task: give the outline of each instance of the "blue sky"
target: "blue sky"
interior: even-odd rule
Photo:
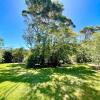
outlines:
[[[64,11],[64,15],[65,15],[72,19],[76,26],[76,29],[74,30],[78,31],[84,27],[84,26],[95,25],[100,25],[100,0],[59,0],[63,2],[65,10]]]
[[[24,31],[25,27],[24,29],[24,19],[21,14],[22,10],[25,9],[26,6],[24,0],[0,0],[0,38],[1,36],[4,40],[5,47],[24,47],[25,45],[24,41],[22,37],[22,35]]]
[[[25,43],[22,37],[22,35],[24,31],[25,27],[24,23],[24,19],[21,15],[21,11],[26,8],[26,6],[24,0],[0,0],[0,37],[2,37],[3,38],[5,42],[5,46],[8,47],[25,47]],[[63,14],[70,18],[71,18],[76,26],[75,31],[77,31],[77,32],[81,29],[86,26],[93,25],[100,25],[100,0],[60,0],[64,5],[65,10],[64,10]]]

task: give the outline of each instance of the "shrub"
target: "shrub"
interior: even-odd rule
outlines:
[[[31,52],[26,59],[26,64],[27,68],[31,68],[38,67],[41,65],[42,67],[43,65],[42,61],[43,63],[43,59],[42,55],[38,55],[33,52]]]
[[[18,49],[14,49],[13,52],[13,62],[15,63],[19,63],[23,62],[24,56],[24,49],[22,48],[16,48]]]
[[[83,50],[79,51],[76,57],[77,64],[78,63],[83,63],[92,62],[91,54],[87,51]]]
[[[49,58],[48,61],[48,66],[54,66],[52,67],[59,66],[60,66],[60,61],[59,57],[58,52],[53,53]]]
[[[35,59],[34,54],[30,53],[26,59],[26,67],[29,68],[33,68],[35,65]]]
[[[9,51],[5,51],[3,55],[3,62],[6,63],[12,63],[12,61],[13,57],[11,52]]]

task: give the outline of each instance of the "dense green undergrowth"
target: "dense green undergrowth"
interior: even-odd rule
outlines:
[[[22,64],[0,64],[0,100],[99,100],[100,98],[100,72],[91,69],[90,66],[86,65],[66,65],[65,67],[53,68],[32,69],[25,69],[24,65]]]

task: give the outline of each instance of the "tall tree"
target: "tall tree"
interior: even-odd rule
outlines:
[[[84,34],[85,38],[85,40],[87,40],[91,38],[95,32],[99,31],[100,30],[100,26],[95,26],[97,27],[91,26],[86,26],[88,27],[84,27],[80,32],[80,33]]]
[[[88,26],[84,28],[79,32],[83,34],[84,34],[85,38],[85,40],[86,40],[90,39],[93,34],[95,31],[95,30],[93,26]]]
[[[37,48],[38,55],[42,55],[43,59],[43,63],[45,62],[45,58],[50,55],[50,50],[53,46],[54,50],[56,45],[57,47],[57,44],[61,44],[63,42],[67,43],[65,42],[69,41],[65,38],[69,38],[73,33],[71,29],[69,29],[75,27],[75,26],[72,21],[72,20],[68,18],[62,14],[63,9],[63,5],[57,1],[58,2],[54,2],[53,0],[26,0],[27,8],[27,10],[23,10],[22,13],[26,20],[25,21],[27,25],[27,28],[25,32],[24,36],[23,36],[28,45],[32,50],[33,46]],[[49,53],[46,52],[48,51]]]

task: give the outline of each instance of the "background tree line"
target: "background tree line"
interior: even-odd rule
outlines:
[[[2,48],[4,49],[0,49],[0,63],[23,63],[25,59],[28,52],[29,51],[23,48],[9,49],[11,48],[6,49]]]

